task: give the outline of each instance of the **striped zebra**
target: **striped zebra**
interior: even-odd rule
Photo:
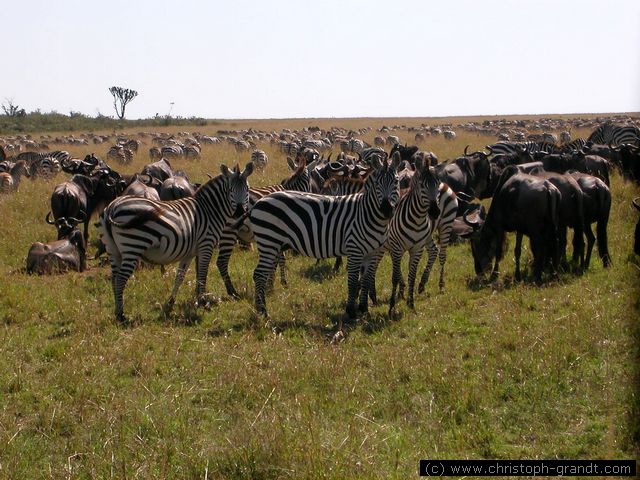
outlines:
[[[26,162],[23,160],[19,160],[8,169],[10,170],[0,172],[0,194],[7,194],[17,190],[20,182],[21,176],[23,175],[27,176],[28,172],[26,166]]]
[[[189,144],[191,145],[186,145],[183,149],[183,153],[186,158],[193,159],[199,159],[201,156],[201,146],[198,144]]]
[[[375,253],[386,240],[388,224],[398,201],[399,194],[397,168],[400,163],[400,156],[395,156],[390,164],[386,161],[367,177],[363,193],[352,195],[336,197],[287,191],[274,193],[258,201],[251,210],[249,216],[256,239],[259,253],[259,261],[253,275],[255,286],[255,304],[257,312],[267,316],[265,293],[267,283],[275,268],[278,259],[282,251],[292,249],[306,256],[318,258],[329,258],[347,255],[348,288],[347,315],[353,319],[357,313],[355,302],[357,294],[360,289],[360,310],[366,312],[368,308],[367,300],[369,289],[374,280],[375,271],[370,268]]]
[[[253,166],[250,162],[241,173],[238,165],[232,170],[221,164],[222,174],[210,180],[198,189],[193,197],[166,202],[127,196],[117,198],[105,210],[101,218],[102,239],[109,254],[112,272],[112,286],[114,294],[116,320],[124,322],[123,293],[127,282],[140,259],[163,265],[180,261],[173,290],[165,306],[165,312],[169,312],[173,305],[176,294],[192,259],[196,256],[196,293],[198,305],[208,305],[205,292],[208,269],[213,251],[225,226],[233,216],[241,216],[248,206],[249,201],[247,177],[253,172]]]
[[[160,154],[161,158],[174,159],[182,157],[184,153],[183,147],[180,145],[166,145],[161,147]]]
[[[126,164],[130,163],[133,159],[133,152],[129,149],[121,145],[116,145],[109,148],[107,152],[107,158],[114,160],[121,164]]]
[[[350,195],[360,193],[363,191],[366,180],[364,179],[339,176],[332,176],[327,179],[321,189],[319,194],[335,196],[339,196]]]
[[[24,160],[28,171],[33,178],[40,177],[47,179],[52,178],[61,171],[61,164],[71,158],[71,156],[68,151],[38,152],[28,151],[30,152],[22,152],[15,157],[15,160]]]
[[[368,147],[363,149],[359,152],[360,160],[367,165],[372,166],[373,164],[373,157],[377,155],[379,163],[384,161],[388,156],[384,149],[380,147]]]
[[[219,244],[219,251],[216,264],[224,283],[228,295],[238,298],[239,296],[229,276],[228,267],[237,238],[246,243],[252,243],[254,235],[249,222],[236,222],[224,228]],[[287,158],[289,168],[294,172],[279,184],[249,189],[249,202],[251,207],[260,199],[272,193],[287,190],[303,192],[311,192],[311,185],[309,172],[303,160],[296,165],[290,157]],[[286,280],[284,266],[284,255],[278,259],[281,275],[281,282],[286,285]]]
[[[618,126],[611,123],[607,123],[595,129],[587,139],[587,142],[606,145],[617,146],[625,144],[640,145],[640,128],[633,126]]]
[[[586,144],[586,140],[579,138],[576,139],[562,145],[560,150],[565,153],[571,153],[580,151]]]
[[[558,147],[553,143],[541,141],[536,142],[534,141],[528,141],[524,142],[500,142],[486,146],[492,156],[502,154],[509,155],[513,155],[523,151],[529,153],[539,152],[543,151],[547,153],[557,153]]]
[[[264,151],[260,150],[254,150],[251,155],[251,160],[253,163],[256,170],[263,170],[267,166],[268,162],[268,156]]]

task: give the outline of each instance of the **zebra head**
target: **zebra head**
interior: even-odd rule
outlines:
[[[372,160],[375,169],[370,176],[373,186],[374,198],[384,218],[389,219],[393,214],[399,198],[399,180],[397,170],[401,160],[399,154],[394,154],[390,163],[386,159],[381,163],[379,156],[373,156]]]
[[[231,170],[225,165],[221,165],[221,171],[228,181],[228,191],[231,210],[235,218],[239,218],[248,211],[249,203],[249,186],[246,178],[253,172],[253,162],[249,162],[241,172],[238,164]]]
[[[440,214],[437,198],[439,191],[439,180],[436,175],[434,168],[427,166],[422,158],[416,158],[415,165],[416,170],[412,180],[411,188],[417,190],[420,200],[423,205],[427,205],[429,216],[433,219],[437,219]]]

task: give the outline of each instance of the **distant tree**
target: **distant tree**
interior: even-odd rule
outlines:
[[[137,91],[125,88],[113,86],[114,87],[109,88],[110,93],[114,96],[114,107],[117,115],[120,120],[124,119],[126,105],[131,101],[138,95]]]
[[[13,99],[9,99],[5,98],[5,101],[1,105],[2,110],[4,111],[5,115],[12,117],[23,117],[27,114],[24,109],[13,103]]]

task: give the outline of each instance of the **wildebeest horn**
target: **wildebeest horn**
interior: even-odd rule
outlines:
[[[464,156],[468,156],[467,149],[468,151],[469,145],[466,145],[464,149]]]
[[[493,150],[492,150],[491,146],[487,145],[486,147],[489,151],[489,155],[492,155],[493,154]]]
[[[213,179],[213,176],[209,173],[207,173],[207,175],[209,179]]]
[[[636,209],[638,209],[640,212],[640,197],[637,197],[633,199],[632,203]]]
[[[50,220],[50,217],[52,212],[51,211],[46,215],[45,222],[51,225],[55,225],[55,222]]]
[[[470,202],[473,201],[474,197],[471,196],[464,192],[460,191],[461,192],[455,192],[456,196],[460,199],[466,202]]]
[[[76,217],[67,217],[68,219],[69,220],[76,224],[76,225],[83,222],[83,220],[75,218]]]

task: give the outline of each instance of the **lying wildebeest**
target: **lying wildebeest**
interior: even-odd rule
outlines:
[[[585,222],[584,228],[584,232],[587,238],[587,247],[585,261],[585,268],[589,267],[590,260],[593,247],[596,240],[591,228],[591,223],[597,223],[596,227],[598,247],[598,251],[603,263],[604,268],[611,266],[611,259],[608,251],[607,228],[611,204],[611,196],[610,191],[606,184],[600,178],[579,172],[570,171],[569,173],[577,182],[583,193],[583,202]]]
[[[32,245],[28,253],[27,260],[27,273],[32,274],[48,274],[64,272],[70,270],[81,272],[86,269],[86,249],[82,234],[79,230],[74,229],[69,235],[62,239],[46,243],[37,242]]]
[[[564,269],[567,264],[566,255],[567,233],[567,229],[570,228],[574,230],[573,245],[573,263],[579,274],[583,272],[585,263],[584,250],[584,239],[583,232],[585,223],[583,201],[583,192],[577,181],[571,176],[554,172],[550,172],[539,169],[531,172],[531,174],[549,181],[561,192],[561,198],[559,212],[558,235],[558,244],[560,259]]]
[[[639,218],[637,225],[636,223],[635,235],[634,246],[634,250],[635,254],[640,255],[640,220]],[[632,202],[633,206],[639,211],[640,211],[640,197],[636,197]]]
[[[496,259],[491,276],[496,276],[499,272],[499,263],[502,259],[506,245],[506,232],[516,231],[516,242],[515,251],[516,267],[515,276],[516,280],[521,280],[520,263],[522,236],[527,235],[530,239],[532,252],[534,257],[533,274],[536,281],[541,281],[543,268],[551,259],[553,267],[557,269],[558,259],[557,231],[561,195],[558,189],[551,183],[545,179],[522,173],[514,166],[508,166],[501,175],[488,213],[482,228],[471,222],[468,217],[463,217],[466,223],[473,228],[479,230],[471,239],[472,252],[476,274],[483,275],[490,269],[492,260]]]

